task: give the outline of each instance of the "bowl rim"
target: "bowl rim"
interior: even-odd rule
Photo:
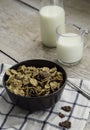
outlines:
[[[10,91],[9,90],[6,85],[5,83],[5,79],[6,73],[4,73],[3,78],[3,85],[6,90],[7,91],[12,94],[18,97],[23,98],[30,99],[34,99],[45,98],[53,96],[53,95],[58,93],[59,91],[65,87],[67,79],[67,74],[65,70],[62,66],[57,63],[56,63],[53,61],[45,59],[31,59],[29,60],[25,60],[20,62],[13,65],[9,68],[7,69],[13,69],[11,68],[16,67],[20,65],[21,64],[25,64],[26,62],[33,61],[44,61],[49,62],[55,64],[60,67],[63,71],[65,76],[65,80],[59,89],[58,89],[52,93],[51,93],[48,95],[40,96],[32,97],[28,96],[24,96],[18,95]]]

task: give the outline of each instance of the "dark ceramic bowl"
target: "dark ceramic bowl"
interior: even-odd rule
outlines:
[[[13,66],[10,68],[17,69],[19,66],[24,65],[28,66],[43,67],[50,67],[48,68],[56,67],[58,71],[62,72],[63,74],[64,79],[62,84],[60,88],[56,91],[52,93],[47,96],[33,97],[28,97],[17,95],[9,91],[5,83],[8,78],[8,77],[5,73],[3,79],[3,84],[9,96],[13,103],[21,107],[22,108],[26,109],[32,112],[33,111],[39,110],[43,110],[51,107],[55,105],[55,103],[59,100],[64,88],[65,84],[66,84],[67,76],[65,70],[59,65],[53,62],[45,60],[39,59],[35,59],[33,60],[24,61]]]

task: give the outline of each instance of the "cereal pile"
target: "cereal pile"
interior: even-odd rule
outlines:
[[[37,68],[33,66],[25,67],[27,66],[23,65],[17,68],[17,70],[13,69],[10,69],[6,71],[6,75],[8,75],[8,80],[6,81],[6,85],[9,90],[13,93],[17,94],[17,95],[33,97],[40,96],[45,96],[50,94],[59,89],[62,84],[63,78],[63,74],[61,72],[57,71],[57,68],[55,67],[51,68],[45,67]]]

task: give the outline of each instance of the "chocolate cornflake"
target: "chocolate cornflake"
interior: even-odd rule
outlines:
[[[70,122],[66,120],[66,121],[63,122],[59,122],[59,126],[63,127],[68,129],[71,128],[71,122]]]
[[[70,112],[71,111],[71,107],[69,106],[65,106],[61,107],[61,109],[67,112]]]
[[[60,118],[64,118],[65,116],[63,113],[59,112],[59,116]]]

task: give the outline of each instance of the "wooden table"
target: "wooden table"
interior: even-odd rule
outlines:
[[[56,48],[47,48],[45,47],[41,44],[40,31],[39,14],[38,9],[40,4],[40,0],[28,0],[31,6],[28,6],[16,0],[0,0],[0,63],[7,63],[12,65],[18,62],[25,60],[36,58],[44,58],[49,60],[56,61],[57,57],[56,50]],[[90,29],[90,0],[65,0],[64,3],[65,10],[66,14],[66,21],[72,23],[73,23],[79,26]],[[89,45],[90,39],[90,30],[89,33],[88,42],[88,46],[84,51],[82,62],[75,66],[69,67],[62,66],[65,68],[65,69],[68,75],[68,77],[81,78],[90,80],[90,43]],[[87,124],[85,128],[85,130],[90,130],[90,116]]]

